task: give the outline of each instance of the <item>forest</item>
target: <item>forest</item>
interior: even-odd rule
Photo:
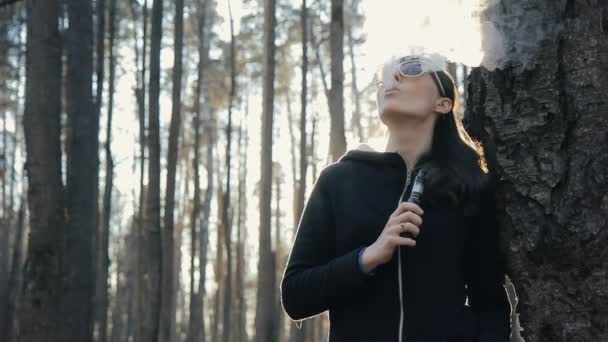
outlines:
[[[281,302],[280,283],[306,202],[321,170],[361,142],[382,140],[386,131],[376,113],[377,69],[390,56],[420,46],[444,55],[459,92],[467,133],[483,142],[499,175],[498,198],[501,249],[507,254],[512,341],[608,341],[608,11],[607,1],[565,0],[430,0],[426,2],[390,0],[0,0],[0,342],[298,342],[327,341],[330,322],[327,312],[296,322],[286,314]]]

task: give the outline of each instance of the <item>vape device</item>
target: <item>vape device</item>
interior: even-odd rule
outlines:
[[[409,198],[404,202],[410,202],[419,205],[421,201],[422,195],[424,188],[423,184],[424,174],[424,169],[420,169],[420,171],[416,175]],[[401,233],[400,236],[415,239],[414,235],[408,231],[407,232]]]

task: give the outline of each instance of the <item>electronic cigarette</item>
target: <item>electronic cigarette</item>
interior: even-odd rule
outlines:
[[[421,200],[424,187],[423,184],[424,173],[424,169],[420,169],[420,170],[416,175],[413,186],[412,185],[412,190],[409,197],[405,202],[410,202],[415,204],[420,205]],[[415,239],[414,235],[408,231],[407,232],[401,233],[400,236]]]

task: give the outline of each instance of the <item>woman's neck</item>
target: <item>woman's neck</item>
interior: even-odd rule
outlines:
[[[391,122],[388,126],[389,130],[388,137],[386,141],[385,151],[390,152],[397,152],[403,157],[409,170],[413,169],[420,155],[430,150],[432,143],[434,124],[433,120],[421,120],[404,117],[397,122]]]

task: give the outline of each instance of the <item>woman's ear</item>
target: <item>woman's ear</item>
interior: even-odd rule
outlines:
[[[452,100],[446,97],[441,97],[436,101],[434,110],[438,112],[446,114],[452,109],[453,105]]]

